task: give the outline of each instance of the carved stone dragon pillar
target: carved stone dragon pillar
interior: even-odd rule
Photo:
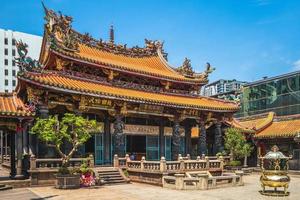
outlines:
[[[172,160],[176,160],[178,159],[178,155],[180,152],[180,129],[179,120],[177,116],[174,120],[173,128],[172,133]]]
[[[206,156],[207,152],[206,136],[205,122],[203,121],[201,121],[200,124],[200,136],[198,138],[198,155],[201,156],[203,155],[201,154],[205,154]]]
[[[214,146],[215,146],[214,150],[214,154],[218,154],[216,153],[221,152],[223,151],[222,138],[221,123],[220,121],[217,121],[215,125],[216,126],[215,131],[215,138],[214,136],[215,142]]]
[[[123,132],[124,126],[124,122],[122,120],[123,116],[119,114],[118,113],[115,117],[116,119],[113,125],[114,129],[113,135],[114,141],[114,154],[116,154],[120,157],[124,157],[125,155],[125,136]]]

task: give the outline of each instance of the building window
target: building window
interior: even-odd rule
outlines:
[[[5,48],[5,55],[8,55],[8,50],[9,49]]]
[[[16,80],[12,80],[12,86],[16,86]]]
[[[5,86],[8,86],[8,81],[9,80],[5,79]]]
[[[8,46],[8,38],[5,38],[4,42],[6,46],[7,44]]]
[[[14,39],[12,39],[12,45],[14,46],[16,42],[16,40]]]
[[[5,93],[8,93],[8,90],[6,88]]]
[[[16,74],[16,70],[12,70],[12,76],[14,76],[15,78]]]
[[[5,76],[8,76],[8,69],[5,69]]]
[[[15,60],[12,60],[12,66],[15,66]]]
[[[8,59],[5,59],[5,64],[7,67],[8,63]]]
[[[16,54],[16,53],[15,49],[12,49],[12,56],[15,56]]]

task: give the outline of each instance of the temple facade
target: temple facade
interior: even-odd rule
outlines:
[[[176,68],[167,63],[167,54],[163,48],[163,43],[145,39],[145,47],[129,47],[114,42],[114,31],[111,27],[109,41],[97,40],[93,38],[88,34],[80,34],[72,28],[72,18],[45,8],[45,19],[44,34],[39,61],[28,58],[26,45],[20,41],[16,43],[19,55],[17,62],[20,68],[15,97],[20,98],[35,117],[46,118],[50,115],[57,115],[61,118],[67,111],[98,121],[98,132],[84,145],[78,151],[78,156],[82,157],[93,153],[97,165],[111,165],[113,154],[124,156],[126,152],[131,155],[133,159],[140,159],[143,155],[148,160],[159,160],[162,155],[168,160],[176,160],[179,154],[185,155],[190,154],[194,156],[201,155],[214,155],[219,152],[223,151],[223,138],[224,130],[228,125],[224,122],[232,120],[232,116],[239,108],[237,104],[233,102],[200,96],[199,93],[202,86],[208,82],[208,75],[214,70],[208,62],[204,72],[200,73],[194,72],[189,59],[185,59],[182,66]],[[33,134],[30,138],[27,130],[28,146],[28,152],[39,158],[57,157],[55,150],[40,141]],[[68,143],[64,147],[68,149]],[[30,124],[26,127],[30,128]]]

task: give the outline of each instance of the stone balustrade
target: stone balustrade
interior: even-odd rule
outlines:
[[[216,188],[220,187],[224,187],[226,185],[223,181],[227,182],[227,185],[236,186],[242,186],[243,184],[243,172],[229,173],[224,173],[223,175],[219,176],[211,176],[210,172],[202,173],[197,173],[197,172],[192,176],[188,173],[183,174],[183,173],[174,174],[174,176],[163,176],[162,181],[163,187],[171,189],[182,190],[204,190]]]
[[[31,185],[33,186],[38,185],[53,185],[56,183],[57,179],[55,174],[57,173],[59,169],[62,165],[62,159],[56,158],[36,158],[33,154],[30,158],[30,168],[28,171],[30,174]],[[69,162],[69,166],[72,167],[78,167],[82,164],[83,160],[87,160],[89,167],[94,167],[94,159],[93,155],[91,155],[87,158],[71,158]]]
[[[57,169],[62,166],[62,159],[58,158],[36,158],[33,154],[30,158],[30,171],[38,170],[42,170]],[[94,167],[94,160],[93,155],[91,155],[87,158],[71,158],[69,162],[69,166],[72,167],[78,167],[82,164],[83,160],[88,160],[89,163],[88,163],[90,167]]]
[[[214,170],[218,170],[222,171],[224,166],[224,160],[221,155],[218,159],[212,160],[208,157],[204,157],[202,160],[199,156],[196,160],[186,159],[190,156],[188,156],[184,159],[180,154],[178,161],[167,161],[162,156],[160,161],[147,161],[143,156],[141,161],[135,161],[131,160],[127,154],[124,158],[119,158],[116,154],[114,157],[114,164],[113,162],[114,167],[117,167],[129,170],[144,172],[175,173],[191,171]]]

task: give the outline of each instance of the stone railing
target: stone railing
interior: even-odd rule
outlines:
[[[224,165],[228,164],[230,162],[231,158],[230,156],[222,156],[224,163]],[[208,159],[211,160],[215,160],[219,159],[220,155],[219,157],[217,156],[208,156]]]
[[[160,161],[146,161],[144,156],[141,161],[132,161],[128,155],[123,158],[119,158],[116,154],[114,157],[114,164],[113,162],[114,167],[121,168],[134,171],[147,172],[174,173],[192,171],[214,170],[218,170],[222,171],[224,166],[224,160],[222,156],[214,160],[210,160],[209,157],[205,157],[202,159],[198,156],[196,160],[184,159],[179,154],[179,159],[176,161],[166,161],[164,157],[161,158]]]
[[[36,158],[33,154],[30,158],[30,171],[39,170],[44,170],[57,169],[62,166],[62,159],[58,158]],[[83,160],[87,160],[90,167],[94,167],[94,160],[93,155],[91,155],[87,158],[71,158],[69,162],[69,166],[72,167],[78,167],[82,164]]]
[[[244,184],[243,179],[243,172],[239,171],[235,172],[237,173],[224,173],[223,175],[219,176],[211,176],[209,172],[205,173],[195,174],[192,176],[186,176],[187,172],[186,174],[176,174],[173,176],[163,176],[162,181],[163,187],[171,189],[182,190],[204,190],[216,188],[221,187],[223,187],[227,185],[236,186],[241,186]]]

